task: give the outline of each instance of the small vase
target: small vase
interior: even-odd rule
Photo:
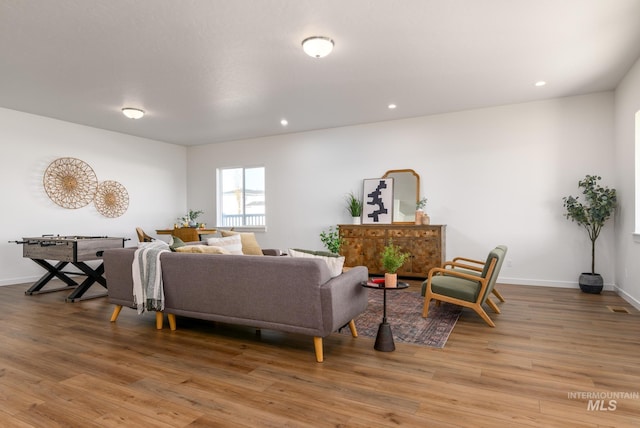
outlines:
[[[392,273],[385,273],[385,287],[390,288],[396,288],[397,286],[397,275],[396,273],[390,274]]]
[[[425,213],[424,213],[421,219],[421,224],[424,225],[429,225],[430,223],[430,217]]]
[[[421,210],[416,210],[415,215],[415,225],[421,225],[423,220],[424,212]]]
[[[361,217],[359,216],[353,216],[352,219],[352,224],[355,225],[360,225],[361,223]]]

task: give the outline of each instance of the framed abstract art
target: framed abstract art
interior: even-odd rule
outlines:
[[[363,180],[363,203],[362,224],[392,224],[393,200],[393,178],[379,178],[377,179],[367,179]]]

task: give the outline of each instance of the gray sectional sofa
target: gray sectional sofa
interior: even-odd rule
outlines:
[[[322,339],[348,323],[353,336],[358,337],[353,319],[367,308],[367,289],[359,285],[361,281],[367,281],[368,272],[365,267],[355,267],[333,278],[325,262],[317,259],[266,256],[199,254],[166,252],[160,256],[166,309],[171,330],[176,330],[176,315],[264,329],[270,329],[313,336],[317,362],[323,362],[323,350]],[[132,265],[135,248],[105,250],[103,258],[108,289],[109,302],[116,305],[111,319],[114,323],[123,306],[134,308],[133,294]],[[157,327],[162,329],[162,313],[157,313]]]

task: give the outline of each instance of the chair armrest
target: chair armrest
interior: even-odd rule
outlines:
[[[485,262],[479,260],[462,257],[457,257],[453,259],[453,262],[462,261],[470,263],[478,264],[479,265],[484,266]]]
[[[427,280],[430,281],[433,276],[440,274],[447,276],[454,276],[460,278],[482,283],[486,282],[486,278],[483,278],[476,275],[468,274],[463,272],[455,271],[450,269],[434,267],[429,272]]]
[[[480,267],[470,265],[462,263],[452,262],[445,262],[442,267],[446,269],[447,268],[453,269],[454,268],[461,268],[477,272],[482,272],[482,268]]]

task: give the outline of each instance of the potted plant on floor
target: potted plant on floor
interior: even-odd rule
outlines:
[[[411,254],[402,252],[400,248],[393,244],[392,240],[389,240],[388,244],[384,247],[381,258],[382,266],[385,272],[385,287],[397,287],[397,271],[406,261]]]
[[[361,218],[363,206],[363,201],[352,192],[350,193],[346,195],[346,206],[347,210],[352,217],[352,222],[357,225],[361,223]]]
[[[586,229],[591,241],[591,273],[581,273],[579,280],[580,287],[583,292],[596,294],[601,292],[603,287],[603,277],[595,272],[595,247],[596,241],[606,221],[611,215],[616,205],[616,190],[603,187],[598,184],[598,180],[602,180],[600,176],[592,175],[586,175],[584,179],[578,182],[578,187],[583,189],[583,194],[585,199],[584,203],[580,202],[577,197],[572,196],[564,197],[563,199],[566,210],[565,216]]]

